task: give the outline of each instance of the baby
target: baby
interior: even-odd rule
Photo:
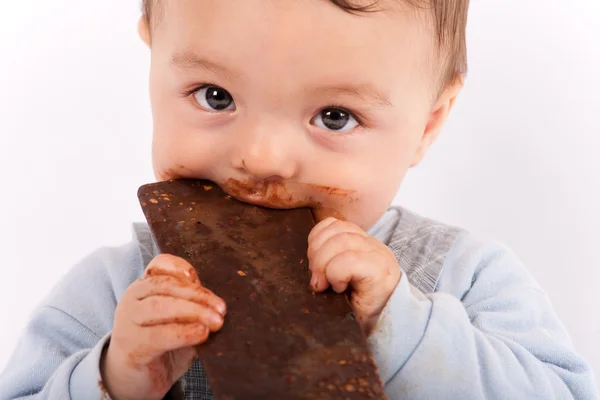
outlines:
[[[576,352],[544,293],[513,253],[496,244],[479,241],[464,231],[423,218],[401,208],[389,208],[408,169],[419,163],[438,135],[462,87],[466,68],[465,30],[469,0],[381,0],[377,1],[321,0],[145,0],[138,33],[151,50],[150,91],[154,124],[153,163],[156,179],[199,178],[212,180],[243,201],[273,208],[313,207],[317,224],[310,235],[308,257],[313,291],[349,291],[353,310],[368,339],[390,399],[590,399],[598,396],[590,367]],[[156,254],[147,226],[135,225],[134,241],[122,247],[100,249],[71,270],[35,312],[0,382],[1,399],[161,399],[176,387],[189,399],[213,398],[195,349],[226,322],[226,303],[203,286],[192,266],[180,258]]]

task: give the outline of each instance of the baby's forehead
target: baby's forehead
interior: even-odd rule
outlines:
[[[323,10],[315,9],[321,14],[309,23],[302,23],[313,16],[315,11],[299,6],[305,2],[298,2],[284,10],[258,10],[248,5],[239,5],[234,12],[225,13],[227,7],[222,3],[211,8],[193,7],[172,4],[164,15],[162,26],[157,28],[153,56],[154,69],[173,77],[173,81],[199,80],[222,85],[235,93],[252,93],[252,101],[288,104],[290,108],[299,109],[312,98],[335,103],[345,102],[381,109],[400,102],[400,93],[415,92],[414,86],[431,98],[437,84],[431,65],[432,39],[422,34],[421,22],[399,14],[397,18],[390,18],[382,13],[362,17],[351,15],[331,6]],[[328,4],[319,0],[315,0],[317,5]],[[250,0],[250,4],[261,0]]]
[[[428,67],[434,72],[442,86],[457,79],[462,79],[467,70],[466,39],[466,28],[469,0],[310,0],[302,3],[303,7],[326,7],[336,8],[340,12],[348,13],[358,17],[366,17],[377,14],[393,20],[395,14],[411,15],[420,26],[423,36],[435,44],[432,50],[436,53],[429,55],[430,63]],[[159,27],[163,23],[170,6],[182,3],[176,3],[165,0],[142,0],[144,14],[152,30]],[[282,8],[282,3],[277,0],[261,0],[256,2],[257,8],[273,7]],[[211,1],[199,3],[194,1],[195,7],[206,7],[210,6]],[[221,2],[230,2],[232,7],[239,3],[235,0],[217,0]]]
[[[316,56],[325,62],[334,62],[338,60],[361,62],[361,56],[377,56],[380,62],[400,54],[405,58],[434,48],[432,35],[425,34],[422,20],[409,13],[389,10],[359,15],[343,11],[329,4],[328,0],[313,0],[290,3],[283,7],[275,0],[250,0],[246,3],[238,3],[234,9],[228,4],[231,0],[210,1],[204,2],[185,1],[180,3],[171,3],[163,12],[161,24],[154,32],[166,46],[181,51],[182,47],[194,47],[203,52],[216,54],[225,59],[239,57],[244,53],[248,58],[277,59],[283,62],[288,57],[296,57],[298,63],[310,64]],[[426,58],[431,59],[430,50]]]

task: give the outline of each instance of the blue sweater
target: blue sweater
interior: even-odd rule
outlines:
[[[404,273],[369,340],[389,399],[597,399],[598,395],[590,365],[575,351],[566,331],[554,312],[548,298],[515,255],[500,245],[480,241],[465,232],[453,231],[446,251],[430,251],[442,248],[439,234],[443,229],[442,225],[428,225],[428,229],[401,229],[399,220],[410,220],[413,226],[424,221],[401,209],[393,209],[369,232],[388,245],[398,236],[393,248]],[[142,227],[130,243],[121,247],[100,249],[76,265],[52,291],[34,313],[5,371],[0,377],[0,400],[11,399],[106,399],[108,395],[102,392],[99,362],[102,350],[109,340],[116,306],[127,287],[142,275],[145,267],[156,251],[146,228]],[[430,253],[423,253],[418,243],[428,243]],[[417,258],[426,254],[427,264]]]

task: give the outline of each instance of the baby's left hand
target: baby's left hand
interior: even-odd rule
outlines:
[[[329,218],[317,224],[310,234],[308,240],[309,245],[308,252],[309,266],[312,273],[311,287],[317,292],[321,292],[325,290],[331,285],[334,291],[341,293],[351,286],[351,304],[358,322],[365,333],[369,335],[375,326],[383,309],[400,280],[401,272],[394,255],[388,247],[352,223],[338,220],[334,218]]]

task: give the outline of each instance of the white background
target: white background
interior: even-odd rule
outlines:
[[[551,297],[577,347],[600,372],[600,301],[596,290],[600,272],[600,8],[599,0],[473,0],[469,25],[470,78],[442,137],[422,166],[412,172],[400,193],[399,202],[419,212],[505,242],[519,254]],[[0,0],[0,174],[0,248],[2,255],[0,282],[0,370],[5,364],[31,311],[55,282],[79,259],[100,245],[119,245],[129,239],[130,221],[143,219],[136,200],[136,187],[152,180],[149,158],[151,127],[147,87],[149,53],[136,36],[138,1],[108,0]]]

